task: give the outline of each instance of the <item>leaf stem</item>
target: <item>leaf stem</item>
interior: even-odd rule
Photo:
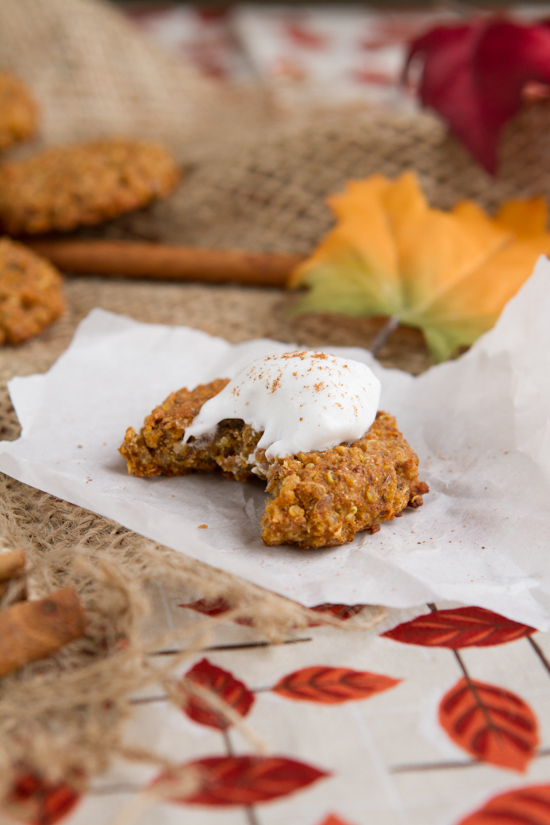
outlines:
[[[545,656],[542,650],[535,640],[528,636],[527,639],[536,654],[541,662],[541,663],[548,673],[550,674],[550,664],[548,660]]]
[[[370,353],[376,356],[399,326],[400,322],[398,316],[391,316],[383,327],[379,331],[373,340],[369,349]]]

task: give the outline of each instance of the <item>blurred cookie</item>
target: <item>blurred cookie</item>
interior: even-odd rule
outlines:
[[[62,278],[54,267],[21,244],[14,242],[7,238],[0,238],[0,344],[18,344],[38,333],[61,315],[65,308],[65,301],[61,290]]]
[[[124,139],[108,139],[85,144],[52,148],[24,161],[10,163],[0,167],[0,222],[9,234],[30,234],[70,230],[83,225],[92,225],[139,208],[169,193],[178,181],[179,171],[173,158],[161,144]]]
[[[5,72],[0,72],[0,150],[6,149],[12,145],[28,138],[34,134],[37,124],[37,108],[28,90],[19,79]]]

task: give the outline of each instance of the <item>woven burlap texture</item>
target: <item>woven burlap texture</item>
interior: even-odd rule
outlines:
[[[307,253],[332,223],[325,196],[342,188],[345,180],[379,172],[392,176],[415,168],[431,202],[448,207],[462,197],[472,197],[491,210],[505,197],[550,193],[549,110],[543,103],[524,112],[505,132],[499,178],[493,181],[431,115],[412,116],[353,107],[286,118],[256,89],[235,91],[220,88],[187,67],[174,64],[144,40],[120,14],[100,0],[4,0],[0,5],[0,66],[20,74],[33,90],[43,115],[40,142],[48,144],[120,133],[165,140],[176,153],[184,169],[183,183],[170,199],[90,233],[120,237],[140,237],[208,246]],[[32,597],[69,583],[77,587],[88,613],[88,636],[47,661],[27,667],[0,681],[0,783],[8,788],[12,771],[25,768],[53,780],[70,777],[78,784],[85,776],[104,769],[114,754],[123,752],[122,723],[131,714],[130,693],[153,679],[163,679],[170,693],[169,676],[151,668],[149,655],[164,627],[155,614],[155,586],[181,600],[224,596],[239,616],[254,616],[257,636],[280,639],[308,624],[308,612],[275,595],[142,538],[116,524],[2,476],[0,483],[0,534],[6,547],[24,547],[29,560]],[[249,288],[121,282],[82,278],[66,280],[69,310],[65,318],[25,345],[0,351],[0,437],[15,438],[19,429],[5,386],[11,376],[45,371],[67,346],[78,322],[96,305],[143,321],[194,326],[234,342],[264,336],[312,347],[326,345],[368,345],[381,325],[375,320],[318,316],[288,320],[292,297],[279,291]],[[382,362],[420,373],[430,360],[417,333],[401,329],[381,353]],[[186,622],[178,629],[180,647],[188,652],[205,644],[205,625]],[[358,620],[366,627],[377,614],[367,612]]]

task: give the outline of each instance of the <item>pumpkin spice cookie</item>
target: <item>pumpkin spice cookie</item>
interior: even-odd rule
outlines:
[[[0,238],[0,344],[18,344],[38,333],[61,315],[65,308],[65,301],[61,290],[62,278],[55,268],[21,244],[14,242],[7,238]]]
[[[0,222],[9,234],[35,234],[53,231],[67,231],[83,225],[93,225],[144,206],[153,200],[167,195],[175,186],[179,178],[179,171],[170,153],[160,144],[118,138],[96,141],[91,143],[51,148],[27,160],[6,164],[0,168]]]
[[[37,124],[37,108],[28,90],[19,79],[5,72],[0,72],[0,150],[5,149],[19,142],[27,139],[35,133]]]
[[[128,427],[120,452],[126,460],[129,473],[143,477],[185,475],[190,473],[219,471],[228,478],[241,482],[256,477],[266,481],[266,490],[272,496],[261,519],[262,539],[266,545],[296,545],[304,549],[343,545],[361,531],[377,532],[381,523],[395,519],[406,507],[421,507],[428,485],[418,479],[418,457],[403,437],[391,415],[376,410],[378,393],[376,379],[365,365],[314,352],[293,352],[256,361],[232,380],[219,379],[191,390],[185,388],[173,393],[147,417],[139,433]]]

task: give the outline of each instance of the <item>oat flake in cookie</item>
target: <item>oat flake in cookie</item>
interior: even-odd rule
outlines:
[[[0,223],[9,234],[35,234],[53,231],[68,231],[83,225],[93,225],[144,206],[153,200],[165,196],[175,187],[180,175],[177,165],[168,150],[160,144],[117,138],[76,145],[51,148],[26,160],[6,164],[0,167]]]
[[[289,353],[255,362],[230,382],[220,379],[192,390],[183,389],[173,393],[147,417],[139,433],[129,427],[120,451],[127,462],[129,472],[139,476],[176,475],[217,470],[230,479],[245,481],[254,475],[265,480],[273,499],[268,502],[261,523],[263,541],[269,545],[295,544],[304,549],[338,545],[351,541],[358,531],[378,531],[380,523],[397,517],[407,506],[418,507],[429,487],[418,479],[418,458],[397,428],[394,417],[370,408],[372,400],[378,402],[377,381],[365,365],[315,353]],[[294,447],[291,454],[285,445],[292,444],[293,426],[277,428],[283,408],[291,425],[295,413],[299,422],[302,416],[308,437],[320,430],[318,450],[310,441],[305,452]],[[368,405],[366,431],[343,436],[360,421],[358,402]],[[284,390],[280,404],[263,405],[254,405],[254,395],[259,393],[266,400]],[[333,359],[341,362],[332,379],[326,369]],[[324,409],[329,420],[325,429],[318,408]],[[244,379],[251,368],[251,387]],[[371,386],[360,386],[362,381],[374,379]],[[334,434],[327,442],[327,434],[332,428]],[[348,367],[351,381],[344,379]],[[218,421],[212,429],[213,416]]]
[[[7,238],[0,238],[0,344],[18,344],[35,335],[61,315],[66,307],[62,291],[62,278],[54,267],[21,244],[14,242]]]
[[[38,115],[36,105],[30,93],[21,81],[10,74],[0,71],[0,150],[6,149],[13,145],[25,140],[32,136],[36,131]]]

